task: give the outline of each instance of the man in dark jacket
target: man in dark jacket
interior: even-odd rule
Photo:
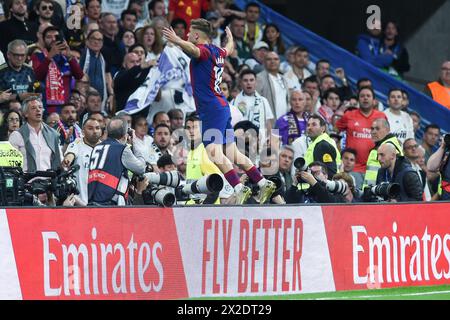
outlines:
[[[145,62],[139,63],[140,59],[135,53],[131,52],[125,56],[124,61],[124,68],[120,69],[114,78],[114,83],[116,102],[116,111],[123,110],[130,95],[134,93],[145,80],[150,70],[150,65]],[[146,109],[148,114],[148,107],[147,109]]]
[[[399,202],[414,201],[421,201],[423,200],[422,196],[423,190],[422,184],[416,171],[412,167],[410,162],[402,156],[397,156],[395,145],[389,144],[382,144],[378,150],[378,160],[381,165],[381,167],[378,172],[376,184],[378,185],[383,182],[396,183],[400,184],[400,196],[395,200]]]

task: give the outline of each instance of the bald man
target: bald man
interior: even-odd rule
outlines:
[[[390,126],[389,122],[385,119],[379,119],[373,120],[371,127],[371,136],[372,140],[375,144],[374,148],[370,152],[367,160],[366,167],[366,171],[363,186],[374,185],[377,179],[377,174],[380,167],[380,164],[377,159],[377,151],[380,146],[384,144],[392,144],[396,149],[398,154],[403,155],[403,151],[400,143],[398,139],[394,134],[390,133]]]
[[[393,183],[398,183],[400,186],[400,195],[394,199],[389,199],[394,202],[423,201],[423,187],[417,172],[412,167],[410,162],[405,157],[397,155],[396,147],[392,144],[383,144],[378,149],[378,160],[381,166],[378,172],[376,183],[378,185],[384,182]]]
[[[116,111],[122,110],[125,106],[129,96],[139,88],[139,87],[145,80],[149,72],[151,67],[148,63],[144,62],[141,64],[138,56],[135,53],[131,52],[125,55],[123,65],[114,78],[114,82],[116,105]],[[147,116],[145,113],[145,117]]]

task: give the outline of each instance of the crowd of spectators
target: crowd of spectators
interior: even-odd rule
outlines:
[[[220,171],[205,153],[199,128],[201,124],[195,110],[194,99],[188,97],[183,85],[161,87],[154,101],[146,108],[130,115],[123,111],[130,96],[143,85],[153,68],[158,68],[160,56],[168,45],[162,34],[162,29],[171,26],[179,37],[186,38],[192,19],[204,18],[211,23],[211,42],[218,46],[226,42],[225,26],[230,26],[236,50],[226,59],[220,89],[230,105],[237,145],[278,187],[270,203],[349,202],[363,201],[365,188],[384,183],[399,183],[401,191],[388,201],[430,201],[448,198],[450,176],[447,146],[437,125],[426,125],[422,141],[417,139],[422,117],[411,110],[407,92],[393,87],[388,93],[388,104],[384,105],[376,99],[372,82],[367,78],[359,78],[356,91],[350,85],[344,69],[323,59],[314,63],[310,60],[308,48],[297,45],[286,47],[277,24],[260,24],[261,9],[257,3],[249,3],[243,12],[229,0],[132,0],[112,3],[100,0],[71,1],[51,0],[13,0],[2,2],[0,13],[0,93],[1,113],[0,140],[20,152],[19,160],[24,172],[66,169],[77,163],[80,167],[76,175],[80,194],[66,198],[64,205],[111,204],[95,195],[98,185],[91,185],[94,166],[124,166],[123,177],[133,183],[119,193],[123,197],[112,204],[142,203],[138,200],[152,182],[142,176],[145,172],[162,173],[178,172],[184,184]],[[390,21],[358,37],[355,54],[400,79],[410,68],[407,50],[400,41],[397,23]],[[443,63],[439,79],[427,85],[426,92],[434,99],[450,109],[450,61]],[[233,204],[233,190],[224,180],[224,187],[211,203]],[[114,141],[114,158],[101,159],[105,141]],[[39,203],[52,204],[49,195],[39,195]],[[202,203],[205,197],[191,196],[187,203]],[[248,203],[258,203],[257,197],[252,197]],[[241,182],[249,179],[241,171]],[[332,181],[340,181],[340,191]],[[140,178],[131,179],[132,173]]]

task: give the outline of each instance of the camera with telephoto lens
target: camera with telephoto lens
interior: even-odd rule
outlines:
[[[213,204],[217,199],[224,186],[224,182],[222,176],[215,173],[210,175],[205,176],[197,180],[192,181],[186,184],[175,189],[175,194],[178,201],[184,201],[193,200],[199,203],[209,204]],[[201,195],[206,195],[206,197],[199,196]]]
[[[394,199],[399,197],[401,189],[400,184],[396,183],[384,182],[378,185],[365,187],[363,191],[362,199],[366,202],[378,202],[380,197],[385,200]]]
[[[333,194],[342,195],[344,195],[348,190],[348,184],[341,181],[326,181],[325,185],[327,190],[328,191]]]
[[[142,197],[145,205],[159,205],[165,207],[169,207],[173,206],[176,201],[175,194],[167,188],[163,186],[153,186],[150,184],[142,193]]]
[[[179,186],[182,179],[181,174],[177,171],[169,171],[171,172],[166,172],[158,173],[152,172],[144,173],[144,177],[148,178],[149,183],[155,185],[162,185],[171,187],[175,188]]]
[[[302,157],[298,157],[298,158],[294,160],[294,167],[299,171],[307,171],[308,168],[306,164],[306,160]]]

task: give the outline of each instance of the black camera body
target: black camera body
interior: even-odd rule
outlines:
[[[450,132],[449,134],[445,134],[444,137],[444,143],[447,150],[450,150]]]

